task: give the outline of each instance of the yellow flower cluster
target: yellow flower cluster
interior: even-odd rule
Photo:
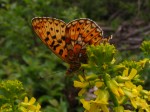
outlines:
[[[80,74],[79,76],[79,80],[81,81],[74,81],[74,86],[78,88],[82,88],[81,89],[77,95],[81,97],[80,102],[84,105],[82,106],[86,109],[85,112],[99,112],[101,111],[108,112],[108,107],[107,109],[109,95],[107,90],[103,89],[97,89],[103,86],[104,84],[103,82],[98,79],[97,78],[97,76],[93,74],[94,75],[87,76],[85,80]],[[87,90],[93,90],[93,93],[91,93]],[[90,89],[89,89],[90,87],[94,87]],[[90,97],[88,96],[94,96],[92,97],[88,98]],[[97,80],[94,80],[92,79],[96,79]],[[85,98],[82,97],[85,96]],[[95,97],[96,95],[96,99]],[[90,94],[92,95],[89,95]]]
[[[124,61],[120,63],[117,63],[115,58],[116,50],[114,46],[107,43],[105,44],[101,44],[98,46],[91,46],[87,47],[88,63],[89,64],[82,64],[82,68],[86,69],[89,73],[93,73],[92,75],[84,76],[79,75],[79,80],[74,81],[74,87],[79,88],[81,89],[78,94],[80,101],[85,109],[85,112],[107,112],[111,111],[116,112],[131,112],[131,110],[141,112],[150,112],[150,106],[147,101],[150,101],[150,91],[144,90],[141,84],[145,81],[140,79],[140,77],[139,73],[141,73],[143,69],[147,67],[147,66],[150,62],[149,58],[145,58],[141,60],[137,61]],[[126,107],[126,105],[130,105],[131,107],[130,109]],[[144,47],[147,48],[149,47]]]
[[[21,102],[19,109],[23,112],[41,112],[40,109],[41,108],[40,104],[35,105],[36,100],[33,96],[29,101],[28,97],[25,97],[24,100],[24,102]]]
[[[150,91],[144,90],[141,85],[137,85],[133,83],[133,80],[136,80],[139,75],[137,74],[137,70],[133,68],[134,69],[129,70],[128,68],[123,71],[122,75],[118,76],[114,77],[116,78],[111,78],[109,74],[106,74],[105,77],[106,77],[104,80],[93,74],[86,77],[81,77],[83,76],[79,75],[79,81],[74,81],[74,86],[81,89],[78,94],[79,98],[80,96],[80,101],[85,109],[85,112],[109,112],[109,108],[111,107],[110,103],[114,103],[114,109],[113,107],[114,112],[121,112],[125,111],[126,112],[130,111],[124,108],[123,105],[127,103],[131,105],[134,109],[138,109],[140,111],[138,112],[143,112],[145,111],[150,112],[150,105],[146,102],[149,101],[150,101]],[[93,96],[94,97],[89,97],[89,96]],[[91,91],[92,89],[92,93]]]

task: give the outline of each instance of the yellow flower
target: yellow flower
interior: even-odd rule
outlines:
[[[118,97],[125,95],[124,94],[124,93],[121,86],[123,85],[119,85],[114,79],[111,80],[107,81],[107,84],[110,90]]]
[[[131,110],[125,110],[122,112],[131,112]]]
[[[111,62],[111,64],[113,64],[117,61],[116,60],[114,57]]]
[[[138,62],[136,63],[140,64],[144,69],[146,63],[149,61],[150,61],[148,58],[144,58],[146,59],[141,60]]]
[[[83,105],[83,107],[87,110],[91,109],[90,108],[90,101],[84,100],[86,99],[80,99],[80,101]]]
[[[78,77],[80,81],[74,81],[74,87],[82,88],[86,88],[89,84],[89,82],[84,79],[80,74]]]
[[[117,81],[122,82],[129,81],[133,79],[134,77],[135,79],[137,75],[138,77],[137,70],[133,68],[132,67],[130,74],[129,72],[129,68],[126,68],[123,72],[122,76],[117,76]]]
[[[129,80],[133,79],[135,76],[136,74],[137,76],[137,70],[133,68],[132,67],[130,74],[128,76]]]
[[[90,100],[80,99],[80,101],[83,105],[83,107],[87,110],[84,112],[98,112],[102,111],[105,112],[109,112],[107,105],[108,105],[109,94],[107,90],[100,90],[100,89],[94,92],[94,94],[97,95],[96,99],[94,100]]]
[[[80,99],[80,101],[83,105],[83,106],[86,110],[83,112],[101,112],[101,111],[105,112],[109,112],[109,110],[107,106],[108,105],[102,104],[100,104],[91,100],[89,101],[88,101],[84,99]]]
[[[78,92],[78,96],[81,96],[88,90],[84,88],[82,89]]]
[[[25,103],[29,105],[33,105],[35,102],[36,100],[33,96],[29,101],[28,97],[25,97],[24,102]]]
[[[96,103],[91,103],[91,107],[88,112],[109,112],[109,110],[107,106],[107,105],[100,104],[102,105],[100,105]]]
[[[74,87],[76,87],[81,88],[81,89],[78,94],[79,96],[83,96],[81,95],[85,93],[87,89],[86,89],[89,85],[89,81],[87,81],[80,75],[78,76],[80,81],[74,81]]]
[[[136,97],[136,98],[131,100],[131,104],[132,103],[135,108],[139,108],[143,110],[147,110],[145,111],[150,112],[150,108],[146,101],[146,100],[139,98],[141,97]],[[133,103],[134,103],[135,104],[133,104]]]
[[[99,79],[97,75],[93,74],[89,75],[85,77],[83,77],[80,75],[78,76],[79,80],[80,81],[75,80],[74,83],[74,87],[78,88],[82,88],[81,89],[78,94],[78,96],[81,96],[85,93],[91,88],[99,88],[103,86],[104,84],[104,82]]]
[[[103,90],[99,89],[93,93],[97,96],[95,100],[96,101],[91,101],[93,102],[101,104],[108,104],[109,94],[107,90]]]
[[[83,88],[87,87],[89,84],[90,83],[86,82],[74,81],[74,87]]]
[[[102,65],[103,69],[105,69],[109,66],[105,63]]]
[[[41,106],[39,105],[40,104],[34,105],[36,100],[33,96],[29,101],[28,97],[25,97],[24,102],[21,103],[20,111],[21,110],[23,112],[40,112],[40,110]]]
[[[127,81],[125,83],[125,87],[123,87],[123,90],[126,96],[130,99],[131,103],[136,110],[137,108],[140,109],[141,112],[143,111],[141,110],[146,110],[148,112],[150,111],[150,108],[145,99],[143,99],[144,97],[144,95],[148,95],[148,92],[143,90],[142,86],[141,85],[137,86],[132,83],[133,82]]]
[[[99,81],[95,83],[95,86],[98,88],[102,87],[104,84],[104,82],[101,82]]]
[[[123,106],[119,106],[114,108],[114,112],[124,112],[124,107]]]
[[[150,100],[150,91],[144,90],[141,91],[142,97],[143,95],[145,100],[146,98],[149,102]]]
[[[133,82],[128,81],[126,82],[125,83],[125,87],[123,89],[125,93],[128,97],[135,97],[140,96],[140,92],[142,91],[142,86],[141,85],[137,86],[132,83]]]

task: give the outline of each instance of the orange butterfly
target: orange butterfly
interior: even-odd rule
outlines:
[[[111,38],[103,38],[103,32],[101,28],[93,21],[89,19],[85,18],[81,19],[77,19],[72,21],[67,24],[63,21],[55,18],[45,17],[37,17],[32,19],[32,24],[33,28],[37,35],[38,35],[45,45],[47,45],[56,55],[69,64],[70,64],[70,68],[67,70],[67,74],[69,74],[79,69],[81,65],[81,63],[87,63],[87,58],[86,49],[87,45],[91,45],[91,44],[95,45],[99,45],[101,43],[105,41],[107,41]]]

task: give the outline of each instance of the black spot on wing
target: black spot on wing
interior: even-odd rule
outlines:
[[[60,39],[56,41],[59,43],[62,43],[62,40]]]
[[[56,50],[57,47],[61,45],[58,44],[52,47],[54,48],[52,49]]]
[[[59,54],[62,55],[63,54],[63,50],[61,49],[60,48]]]
[[[65,40],[67,38],[64,36],[62,36],[62,40]]]
[[[62,29],[65,25],[61,25]]]
[[[81,30],[79,29],[81,28],[77,28],[77,31]]]
[[[55,42],[54,40],[50,46],[51,47],[53,47]]]
[[[43,40],[46,42],[50,39],[47,37]]]
[[[49,33],[51,32],[47,31],[47,35],[51,34]]]
[[[56,39],[56,35],[54,35],[53,37],[52,35],[52,39]]]
[[[56,30],[57,34],[59,31],[60,30]]]

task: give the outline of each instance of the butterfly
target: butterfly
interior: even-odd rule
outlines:
[[[50,48],[53,53],[54,53],[60,58],[66,62],[70,65],[70,68],[67,70],[66,74],[70,74],[80,69],[81,63],[87,63],[88,59],[86,52],[86,47],[89,45],[98,45],[103,42],[110,41],[108,40],[112,37],[104,38],[103,36],[103,32],[101,28],[93,21],[89,19],[85,18],[77,19],[72,21],[67,24],[63,21],[55,18],[47,17],[36,17],[32,19],[32,26],[34,30],[39,37],[48,48]]]

